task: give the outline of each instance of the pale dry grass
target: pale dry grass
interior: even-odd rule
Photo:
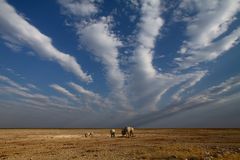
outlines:
[[[236,160],[240,160],[240,129],[135,129],[135,137],[129,138],[125,138],[120,135],[120,129],[117,129],[117,138],[110,138],[109,129],[0,129],[0,159],[37,159],[41,160],[50,159],[62,160],[73,159],[103,159],[120,160],[143,159],[184,159],[205,159]],[[94,136],[85,138],[84,133],[88,132],[94,132]]]

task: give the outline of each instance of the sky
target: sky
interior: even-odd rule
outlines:
[[[183,0],[179,1],[155,0],[57,0],[50,1],[46,0],[37,1],[26,0],[0,0],[0,128],[75,128],[82,127],[87,128],[120,127],[128,125],[136,127],[214,127],[240,127],[240,60],[240,44],[240,0]]]

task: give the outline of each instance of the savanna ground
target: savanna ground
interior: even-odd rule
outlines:
[[[91,160],[95,159],[104,160],[104,159],[117,160],[148,159],[156,160],[165,159],[172,160],[176,159],[199,160],[203,159],[207,160],[211,159],[240,160],[240,129],[135,129],[135,137],[129,138],[122,137],[120,134],[120,129],[116,129],[117,133],[116,138],[110,138],[109,129],[0,129],[0,159],[20,159],[33,160],[37,159],[41,160],[52,159],[60,160],[75,159],[87,159]],[[94,132],[93,137],[85,137],[83,134],[87,132]]]

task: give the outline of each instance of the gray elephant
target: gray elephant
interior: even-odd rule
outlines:
[[[111,138],[114,138],[116,133],[115,129],[110,129],[110,132]]]
[[[126,135],[128,137],[133,137],[134,135],[134,128],[129,126],[127,126],[123,128],[122,131],[122,135],[125,136]]]

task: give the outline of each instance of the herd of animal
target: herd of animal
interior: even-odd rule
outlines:
[[[121,132],[122,136],[125,136],[129,138],[129,137],[133,137],[134,135],[134,128],[129,126],[125,126],[127,127],[122,128]],[[111,138],[117,137],[116,136],[116,130],[114,129],[110,129],[110,134]],[[93,136],[93,132],[87,132],[86,134],[85,132],[85,137],[92,137]]]

